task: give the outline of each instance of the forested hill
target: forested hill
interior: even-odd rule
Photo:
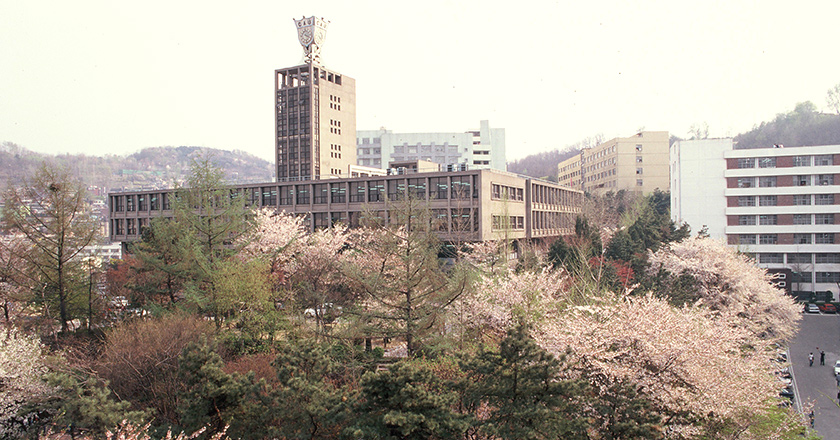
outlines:
[[[776,144],[781,144],[787,147],[830,145],[840,144],[840,115],[821,113],[816,110],[816,106],[810,102],[804,102],[796,105],[794,110],[787,113],[778,114],[772,121],[764,122],[745,133],[740,134],[734,137],[735,149],[767,148]]]
[[[560,162],[579,153],[581,148],[567,147],[561,151],[559,148],[551,151],[534,154],[518,160],[507,163],[507,171],[534,177],[542,178],[554,181],[557,181],[557,167]]]
[[[146,148],[138,152],[124,156],[117,155],[91,156],[80,154],[51,155],[34,152],[11,142],[5,142],[0,145],[0,185],[10,182],[18,182],[24,177],[32,174],[44,161],[53,162],[66,166],[85,181],[88,186],[98,188],[101,193],[114,190],[148,189],[170,187],[176,182],[181,181],[189,172],[192,159],[204,154],[225,171],[226,179],[232,183],[268,182],[274,180],[274,167],[272,163],[242,151],[232,151],[192,146]]]

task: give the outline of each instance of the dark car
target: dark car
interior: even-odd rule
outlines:
[[[781,390],[779,394],[782,398],[783,397],[790,399],[794,399],[794,392],[791,386],[787,386]]]
[[[837,313],[837,309],[834,305],[830,303],[825,303],[827,304],[818,305],[819,310],[824,313]]]

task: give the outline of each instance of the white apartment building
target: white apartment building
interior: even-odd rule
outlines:
[[[493,169],[506,171],[505,128],[491,128],[487,120],[481,120],[479,129],[460,133],[395,133],[387,129],[373,130],[360,130],[356,132],[357,150],[357,164],[363,166],[387,168],[389,163],[421,160],[438,163],[445,170],[449,166],[458,169]]]
[[[686,220],[695,231],[707,224],[711,236],[720,237],[720,220],[724,219],[723,236],[728,244],[754,256],[759,266],[776,271],[787,269],[792,271],[791,279],[784,281],[793,292],[831,292],[831,299],[837,300],[840,290],[840,193],[840,145],[781,148],[739,149],[726,148],[732,140],[703,140],[699,141],[682,141],[672,146],[672,215],[675,220]]]

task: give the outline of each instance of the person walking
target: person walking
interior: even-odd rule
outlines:
[[[814,359],[814,355],[812,351],[810,354],[809,352],[809,367],[812,367],[813,365]],[[840,394],[839,392],[838,394]]]
[[[808,415],[811,429],[814,429],[815,425],[815,416],[813,408],[809,413]],[[840,392],[838,393],[839,395],[840,393]]]
[[[820,353],[820,365],[823,366],[825,365],[825,354],[824,350],[821,350]]]

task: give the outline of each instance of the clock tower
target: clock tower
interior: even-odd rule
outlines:
[[[349,177],[348,166],[356,164],[355,80],[323,66],[320,57],[320,50],[326,38],[327,20],[313,16],[294,20],[299,41],[304,50],[304,65],[275,70],[275,99],[276,177],[278,182],[302,180],[317,180],[335,177]]]

